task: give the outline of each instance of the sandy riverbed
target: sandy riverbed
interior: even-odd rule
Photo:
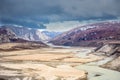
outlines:
[[[29,78],[25,80],[54,80],[58,79],[60,80],[64,79],[69,80],[85,80],[87,79],[87,71],[88,73],[88,77],[90,76],[89,74],[93,74],[91,73],[98,74],[87,70],[85,69],[88,67],[83,68],[77,67],[75,66],[83,65],[87,63],[99,61],[104,59],[104,57],[96,56],[97,55],[88,54],[95,48],[42,48],[40,49],[26,50],[12,51],[6,52],[4,51],[0,52],[0,77],[5,76],[13,78],[15,78],[11,80],[13,80],[17,78],[19,79],[19,77],[14,77],[16,76],[20,76],[29,77]],[[110,72],[112,76],[114,73],[114,72],[110,70],[106,71],[109,73]],[[114,80],[120,78],[111,77],[111,80]],[[99,68],[93,66],[94,70],[96,70]],[[104,76],[103,77],[102,79],[105,80],[108,78]],[[98,78],[96,78],[93,79],[96,80],[102,80]],[[101,72],[103,70],[105,69],[101,68]],[[120,72],[115,73],[118,75],[119,73]],[[90,79],[88,78],[90,80],[92,79]]]

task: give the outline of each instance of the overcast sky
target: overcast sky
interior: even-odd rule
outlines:
[[[13,24],[14,23],[21,24],[23,22],[29,23],[33,22],[35,26],[36,23],[38,27],[38,23],[41,27],[42,24],[47,23],[65,21],[76,21],[92,19],[108,19],[119,18],[120,16],[120,0],[0,0],[0,23],[9,23]]]

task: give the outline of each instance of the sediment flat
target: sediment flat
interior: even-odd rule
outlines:
[[[0,52],[0,78],[4,78],[7,80],[11,79],[14,80],[18,79],[19,80],[23,79],[34,80],[63,80],[61,79],[70,80],[90,80],[87,78],[88,76],[91,72],[90,72],[85,69],[76,68],[76,66],[83,65],[87,64],[87,63],[99,61],[104,59],[106,57],[102,56],[98,56],[91,54],[87,54],[95,48],[84,48],[80,47],[82,48],[46,48],[32,49],[20,50],[8,51],[4,51]]]

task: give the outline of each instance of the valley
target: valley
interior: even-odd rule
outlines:
[[[120,58],[120,40],[119,42],[120,37],[119,33],[120,27],[120,22],[113,21],[111,22],[105,22],[93,24],[90,24],[83,26],[78,27],[73,29],[69,31],[64,32],[60,34],[59,32],[54,32],[42,31],[42,29],[34,29],[21,27],[9,26],[1,26],[0,29],[0,80],[119,80],[120,78],[120,62],[119,64]],[[110,26],[114,26],[114,28],[112,27]],[[47,37],[49,36],[50,38]]]
[[[107,56],[98,56],[93,54],[93,52],[95,49],[95,47],[68,47],[70,48],[62,47],[50,47],[46,48],[46,47],[44,48],[24,49],[7,51],[3,50],[0,51],[0,80],[107,80],[105,79],[112,80],[118,80],[120,79],[119,74],[120,76],[120,72],[102,68],[100,68],[98,64],[91,64],[93,63],[101,61],[107,58]],[[6,45],[5,43],[4,45]],[[114,73],[114,77],[113,75]],[[109,76],[111,77],[108,77]]]
[[[0,80],[120,80],[120,0],[0,0]]]

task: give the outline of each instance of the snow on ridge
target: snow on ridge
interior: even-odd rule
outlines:
[[[42,41],[47,40],[51,38],[43,33],[41,32],[44,30],[38,29],[36,31],[37,36],[42,40],[44,40]]]
[[[79,30],[83,30],[81,31],[86,30],[90,28],[98,27],[100,26],[95,25],[97,26],[93,25],[90,24],[98,23],[102,23],[102,21],[104,25],[105,24],[113,23],[111,24],[120,23],[120,19],[116,19],[114,20],[110,20],[98,21],[90,21],[87,23],[85,23],[81,26],[80,24],[81,28],[80,26]],[[87,25],[86,26],[86,24],[87,24]]]

